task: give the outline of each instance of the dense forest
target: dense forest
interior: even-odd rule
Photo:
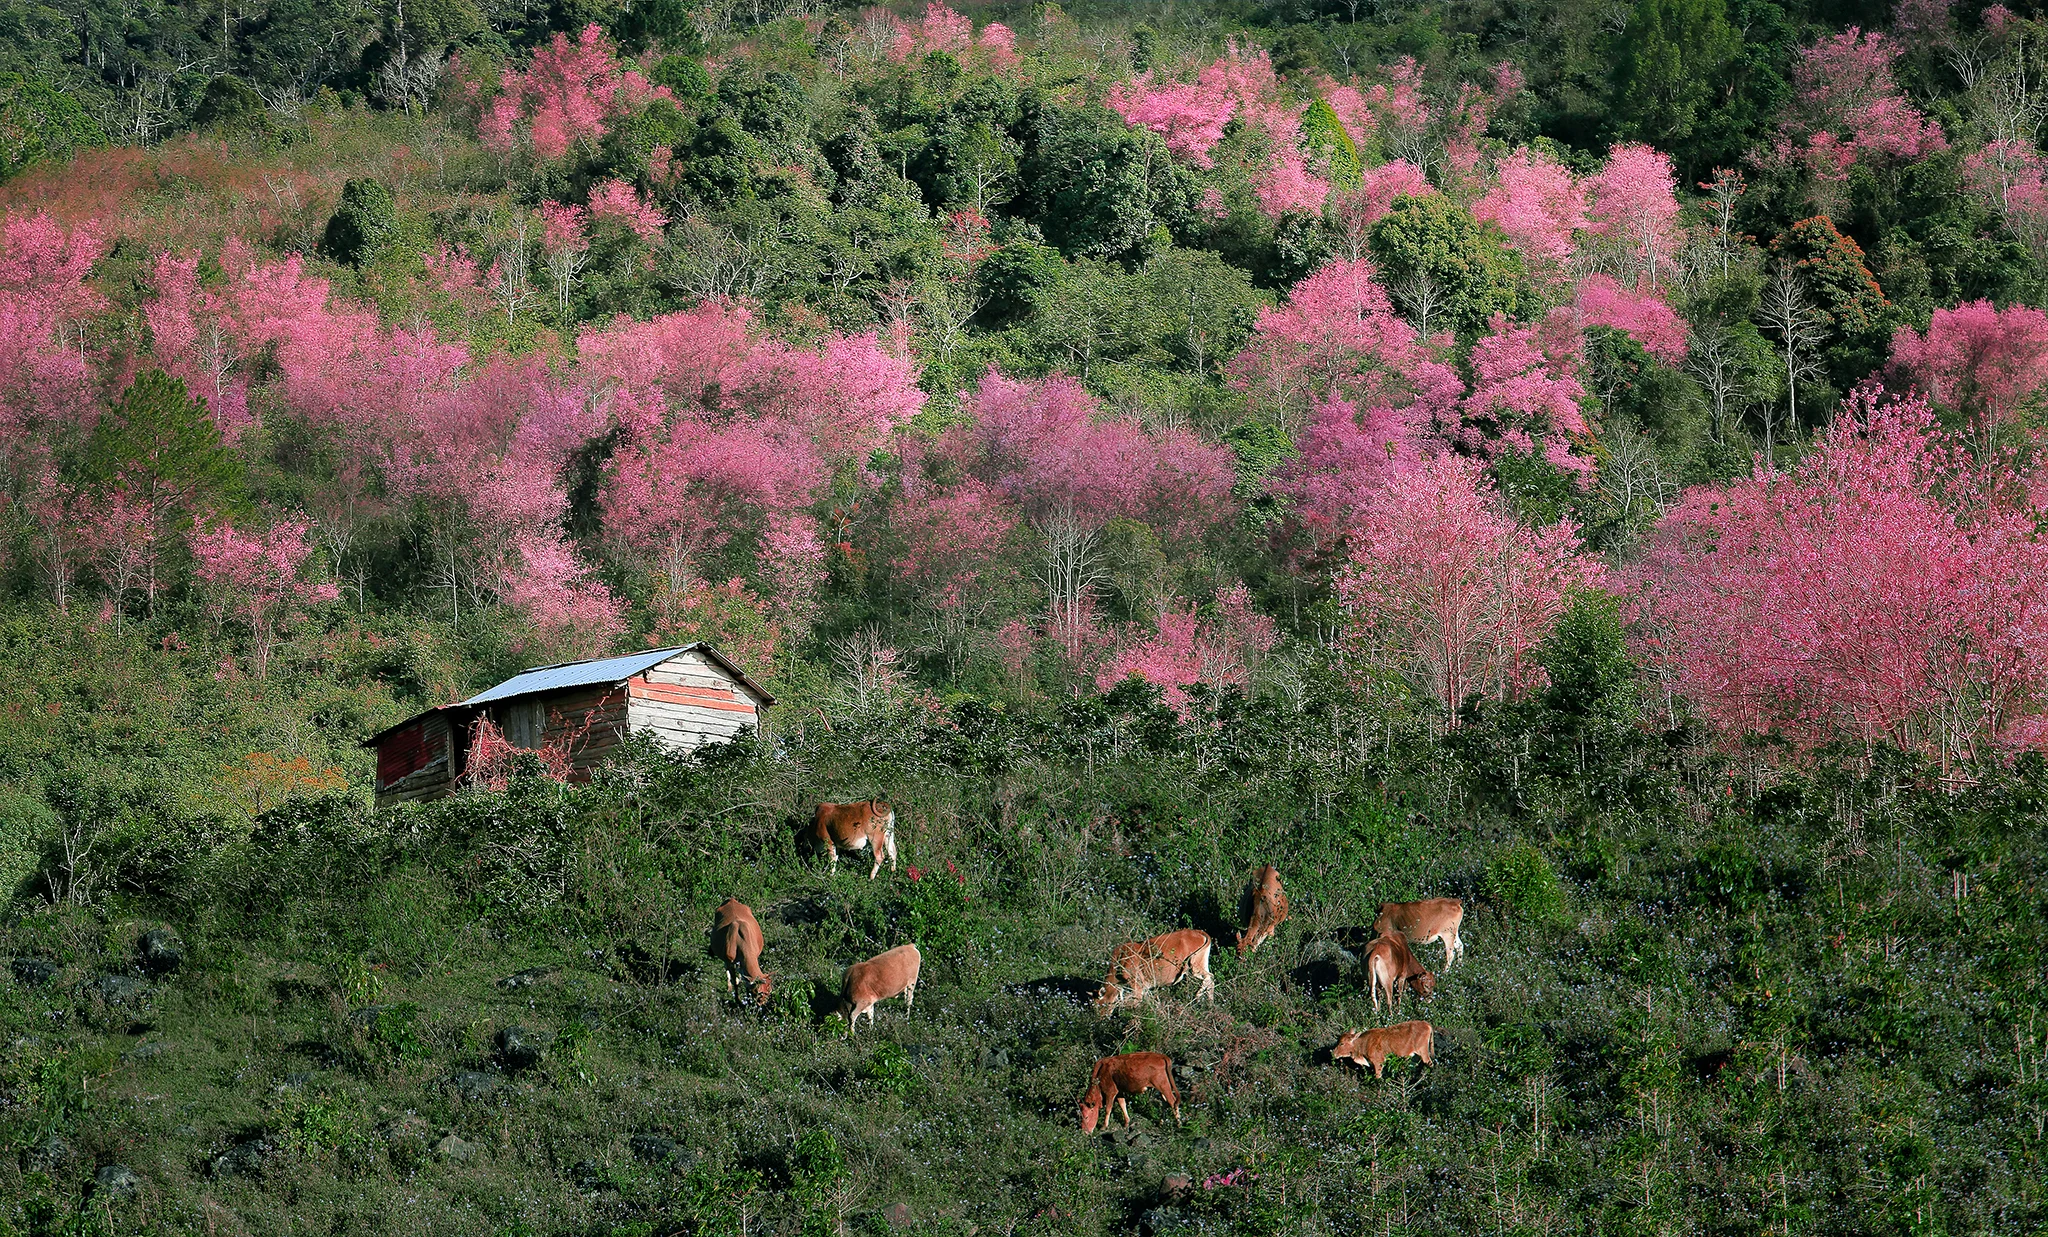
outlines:
[[[1941,0],[1175,0],[835,7],[813,0],[0,0],[0,1233],[719,1234],[2014,1234],[2048,1229],[2048,477],[2036,462],[2048,418],[2048,14]],[[481,753],[453,796],[377,808],[372,734],[537,665],[703,641],[775,694],[760,728],[683,753],[641,736],[582,779],[560,747]],[[1463,898],[1463,956],[1416,946],[1438,987],[1377,1009],[1363,962],[1382,901]],[[1187,927],[1215,937],[1213,1003],[1186,982],[1104,1015],[1091,1004],[1117,944]],[[799,841],[818,801],[891,801],[901,865],[828,864]],[[1180,1094],[1085,1134],[1076,1107],[1099,1056],[1164,1052]],[[920,988],[852,1037],[837,1000],[844,967],[912,941],[924,957]],[[735,1001],[704,934],[729,895],[759,915],[772,992]],[[1342,1033],[1418,1017],[1434,1024],[1434,1056],[1367,1071],[1331,1054]],[[1292,910],[1265,948],[1239,956],[1240,890],[1272,863]]]

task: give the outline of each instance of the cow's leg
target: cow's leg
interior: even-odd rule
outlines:
[[[1369,1057],[1369,1061],[1376,1079],[1381,1079],[1383,1076],[1383,1067],[1385,1059],[1383,1055],[1373,1055]]]
[[[1463,946],[1458,927],[1453,927],[1446,943],[1447,953],[1447,968],[1450,961],[1463,952]]]
[[[889,865],[893,874],[897,872],[898,866],[896,843],[893,832],[893,819],[890,826],[884,837],[888,852]]]
[[[1126,1130],[1131,1129],[1132,1121],[1128,1106],[1127,1097],[1119,1096],[1118,1101],[1119,1109],[1122,1114]]]

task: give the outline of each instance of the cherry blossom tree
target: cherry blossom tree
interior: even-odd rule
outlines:
[[[1229,377],[1255,407],[1292,429],[1303,425],[1318,400],[1339,394],[1364,406],[1382,404],[1412,410],[1415,423],[1449,412],[1464,389],[1459,378],[1405,320],[1397,316],[1369,258],[1328,263],[1292,288],[1285,306],[1260,310],[1248,346],[1228,366]]]
[[[92,357],[83,332],[86,322],[106,309],[104,300],[86,281],[103,245],[98,230],[87,225],[66,230],[44,213],[0,216],[0,473],[22,484],[44,469],[52,446],[90,430],[99,407],[92,396]]]
[[[623,630],[623,602],[612,594],[559,534],[532,529],[515,534],[497,568],[496,590],[503,603],[526,618],[547,642],[589,655],[605,650]]]
[[[547,201],[540,208],[543,225],[542,242],[546,265],[556,291],[558,323],[568,323],[570,301],[576,278],[587,261],[589,245],[585,224],[589,214],[586,208]]]
[[[1220,592],[1216,599],[1214,617],[1200,617],[1193,608],[1169,608],[1159,615],[1152,634],[1124,645],[1096,674],[1097,689],[1107,691],[1134,675],[1162,688],[1162,700],[1185,719],[1193,709],[1186,689],[1199,683],[1213,690],[1245,686],[1256,663],[1278,642],[1274,620],[1255,611],[1248,589],[1240,582]]]
[[[991,22],[984,26],[976,37],[976,42],[987,65],[998,73],[1007,72],[1019,63],[1020,58],[1015,50],[1015,33],[1003,23]]]
[[[1797,159],[1824,185],[1840,184],[1852,166],[1871,159],[1914,160],[1947,148],[1941,129],[1908,101],[1895,82],[1893,65],[1903,49],[1882,34],[1852,27],[1803,50],[1792,74],[1796,93],[1781,122],[1777,150],[1780,157]]]
[[[2037,532],[2041,513],[2029,493],[2031,477],[2002,455],[1975,453],[1939,427],[1925,403],[1865,388],[1849,401],[1820,445],[1791,472],[1766,472],[1719,489],[1695,489],[1664,519],[1630,581],[1643,653],[1672,687],[1729,736],[1775,731],[1803,747],[1838,739],[1925,752],[1947,765],[1999,749],[2048,743],[2048,549]]]
[[[1447,724],[1455,725],[1458,708],[1471,696],[1505,698],[1541,682],[1542,669],[1530,658],[1568,606],[1573,591],[1598,586],[1605,576],[1597,559],[1581,550],[1577,529],[1566,520],[1537,533],[1506,514],[1477,462],[1446,452],[1400,474],[1365,504],[1351,533],[1352,559],[1336,576],[1335,587],[1345,623],[1342,648],[1360,671],[1402,677],[1437,706]]]
[[[2025,305],[2000,310],[1982,299],[1948,309],[1936,309],[1925,334],[1903,326],[1897,329],[1892,342],[1891,368],[1895,377],[1916,386],[1936,402],[1966,415],[1981,435],[2013,419],[2048,383],[2048,315]]]
[[[1588,226],[1587,187],[1579,183],[1570,171],[1542,154],[1520,148],[1494,161],[1494,182],[1472,206],[1473,218],[1497,224],[1533,270],[1551,279],[1561,278],[1576,252],[1576,234]]]
[[[1653,356],[1668,365],[1676,366],[1684,362],[1688,352],[1688,331],[1685,323],[1653,289],[1641,284],[1633,291],[1625,289],[1608,276],[1592,274],[1579,283],[1576,306],[1581,323],[1586,326],[1605,326],[1625,332]]]
[[[1538,328],[1513,325],[1496,314],[1490,334],[1475,342],[1470,359],[1474,377],[1472,390],[1461,405],[1465,425],[1460,435],[1465,447],[1489,456],[1504,449],[1526,456],[1538,455],[1565,472],[1587,478],[1594,467],[1592,459],[1574,452],[1575,441],[1589,434],[1581,404],[1586,392],[1576,376],[1577,356]]]
[[[167,251],[157,256],[153,271],[154,297],[144,308],[155,359],[166,371],[183,379],[191,390],[203,397],[224,439],[234,443],[253,420],[248,408],[247,378],[244,374],[245,333],[235,318],[230,298],[218,291],[199,287],[197,253],[183,258]]]
[[[306,540],[307,524],[283,519],[261,534],[247,534],[224,522],[213,530],[196,532],[190,539],[195,575],[211,593],[218,618],[238,624],[249,632],[251,668],[255,678],[265,679],[270,658],[287,627],[303,618],[307,608],[331,602],[339,596],[334,583],[309,579],[306,569],[313,550]]]
[[[1598,266],[1628,282],[1645,281],[1654,287],[1669,271],[1684,236],[1677,223],[1676,179],[1669,156],[1640,143],[1616,144],[1604,166],[1586,182],[1589,198],[1587,217],[1589,234],[1605,241]]]
[[[488,148],[507,154],[523,145],[543,160],[558,160],[579,143],[592,148],[607,135],[613,123],[653,99],[671,97],[667,87],[651,86],[636,68],[619,64],[613,43],[592,22],[572,41],[566,33],[557,32],[547,45],[536,50],[526,69],[507,67],[502,74],[497,95],[488,103],[479,124],[480,138]]]
[[[616,219],[645,241],[651,241],[660,236],[668,221],[666,214],[644,200],[633,186],[615,178],[601,182],[590,191],[589,210],[592,219]]]

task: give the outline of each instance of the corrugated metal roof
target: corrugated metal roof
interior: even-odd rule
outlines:
[[[619,683],[645,671],[694,646],[684,646],[591,660],[532,668],[462,702],[463,706],[474,706],[529,694],[582,686]]]

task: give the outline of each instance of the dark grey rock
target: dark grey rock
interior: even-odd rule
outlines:
[[[454,1073],[447,1084],[450,1090],[466,1102],[481,1103],[492,1099],[503,1085],[502,1080],[497,1076],[479,1071],[461,1070]]]
[[[172,1045],[164,1041],[158,1040],[139,1044],[122,1055],[125,1061],[134,1062],[146,1061],[169,1051]]]
[[[1011,1063],[1010,1055],[1006,1048],[985,1048],[980,1051],[979,1062],[980,1068],[985,1071],[1008,1068]]]
[[[22,957],[11,960],[10,969],[16,983],[29,987],[39,987],[49,983],[58,975],[59,967],[54,963],[43,958]]]
[[[52,1133],[30,1151],[28,1157],[31,1168],[56,1176],[62,1175],[70,1164],[74,1154],[71,1144],[60,1135]]]
[[[175,932],[167,928],[157,928],[146,932],[141,938],[138,948],[138,962],[143,970],[151,975],[167,976],[181,968],[186,956],[184,944]]]
[[[148,994],[147,986],[141,981],[129,975],[109,974],[98,977],[89,986],[91,993],[106,1004],[120,1006],[131,1005],[139,1002]]]
[[[664,1164],[676,1153],[678,1145],[674,1140],[662,1136],[642,1134],[633,1136],[628,1143],[636,1158],[651,1164]]]
[[[571,1178],[578,1189],[588,1193],[594,1193],[609,1187],[611,1183],[604,1169],[594,1161],[586,1159],[577,1162],[571,1169]]]
[[[142,1183],[140,1176],[124,1165],[114,1164],[100,1167],[95,1174],[92,1191],[93,1197],[122,1198],[132,1196],[140,1190]]]
[[[908,1227],[913,1219],[911,1209],[906,1202],[899,1201],[884,1209],[883,1214],[889,1225],[893,1229],[899,1229]]]
[[[514,1025],[501,1029],[493,1039],[497,1061],[507,1070],[514,1071],[529,1069],[539,1064],[552,1040],[549,1034]]]
[[[495,987],[504,991],[513,991],[531,987],[554,974],[554,969],[549,967],[532,967],[503,977],[495,981]]]
[[[378,1004],[361,1007],[351,1012],[349,1016],[351,1023],[366,1028],[374,1025],[379,1017],[390,1007],[386,1005]]]
[[[432,1150],[436,1157],[446,1162],[465,1163],[475,1158],[479,1150],[477,1145],[467,1141],[451,1131],[434,1143]]]
[[[209,1167],[210,1175],[216,1179],[226,1180],[261,1177],[265,1161],[272,1149],[263,1139],[251,1139],[235,1146],[213,1159]]]

